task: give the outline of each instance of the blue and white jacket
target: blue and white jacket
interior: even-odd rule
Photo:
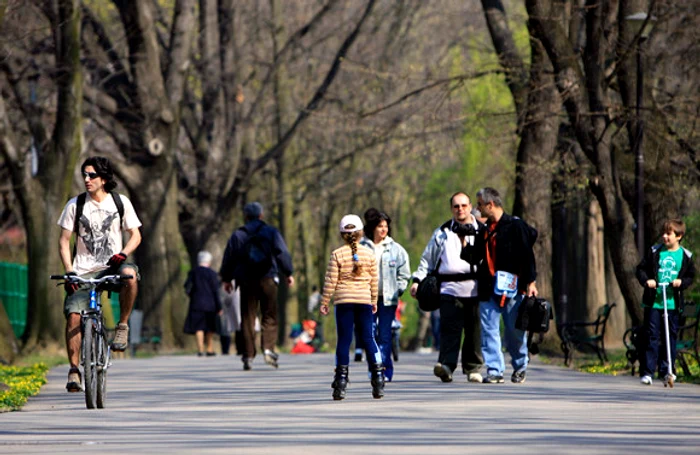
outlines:
[[[399,298],[407,288],[411,275],[409,257],[405,249],[391,238],[388,235],[383,242],[376,246],[373,241],[365,237],[361,239],[360,244],[366,246],[376,253],[376,248],[381,248],[382,251],[378,265],[380,283],[379,288],[384,300],[384,305],[389,306],[398,304]]]

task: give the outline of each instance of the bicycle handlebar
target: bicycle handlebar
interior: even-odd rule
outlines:
[[[99,278],[83,278],[79,276],[75,275],[51,275],[49,279],[56,280],[64,280],[67,282],[80,284],[97,285],[109,282],[113,283],[117,283],[129,279],[133,279],[133,275],[106,275]]]

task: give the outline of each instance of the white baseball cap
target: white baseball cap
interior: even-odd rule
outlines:
[[[356,215],[352,214],[348,214],[343,217],[340,222],[339,227],[341,233],[350,233],[362,230],[364,226],[360,217]]]

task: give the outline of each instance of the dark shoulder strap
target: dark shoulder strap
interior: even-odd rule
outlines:
[[[124,205],[122,200],[120,196],[117,192],[113,192],[111,191],[110,193],[112,197],[117,208],[120,220],[120,227],[121,227],[124,215]]]
[[[86,191],[78,195],[76,203],[76,210],[74,218],[74,224],[73,231],[76,235],[75,241],[73,247],[73,258],[75,258],[77,250],[77,246],[79,230],[79,221],[82,215],[83,209],[86,202],[87,195]]]
[[[84,192],[77,196],[76,209],[74,219],[74,223],[73,232],[78,234],[79,228],[79,221],[83,211],[84,206],[86,201],[87,194],[88,193]]]

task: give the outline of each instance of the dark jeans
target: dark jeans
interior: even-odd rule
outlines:
[[[277,338],[277,298],[278,286],[272,277],[266,277],[250,283],[241,284],[240,289],[241,303],[242,337],[243,359],[252,359],[256,356],[255,337],[255,321],[259,307],[261,311],[261,343],[263,351],[267,349],[274,351]]]
[[[641,376],[653,376],[658,364],[658,377],[663,378],[668,372],[668,363],[666,347],[666,340],[663,316],[663,309],[657,309],[645,307],[644,312],[644,323],[646,339],[646,347],[643,364],[639,366]],[[679,315],[678,310],[668,310],[669,335],[671,356],[672,361],[675,365],[676,353],[676,345]],[[674,365],[671,367],[675,371]]]
[[[376,339],[381,355],[383,364],[385,368],[385,377],[391,382],[393,375],[392,340],[392,323],[395,318],[396,310],[397,306],[386,306],[380,301],[378,305],[378,310],[376,314],[377,318],[377,323]]]
[[[481,348],[481,331],[479,307],[479,301],[478,297],[470,298],[458,298],[450,295],[440,294],[440,349],[438,361],[455,372],[457,366],[460,348],[460,342],[464,333],[461,349],[462,353],[462,369],[465,374],[479,371],[484,363]]]
[[[358,335],[367,354],[367,360],[370,365],[381,363],[381,356],[376,342],[374,337],[373,324],[374,316],[372,313],[372,306],[365,304],[347,304],[343,304],[335,305],[335,309],[337,336],[336,357],[336,365],[349,365],[349,351],[353,336],[354,328],[357,327],[358,331]]]

